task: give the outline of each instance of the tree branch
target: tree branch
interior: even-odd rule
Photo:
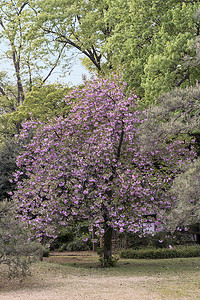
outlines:
[[[54,70],[57,66],[60,58],[64,49],[66,45],[66,43],[65,43],[62,48],[54,65],[49,72],[45,78],[42,82],[45,83],[46,81],[50,76]]]
[[[22,12],[22,11],[27,4],[29,4],[29,2],[27,0],[21,7],[18,14],[19,16]]]
[[[117,161],[119,158],[121,153],[121,149],[123,141],[124,133],[124,123],[122,119],[122,131],[121,131],[119,144],[117,150]]]
[[[4,96],[6,96],[6,94],[3,89],[3,88],[0,87],[0,93]]]
[[[176,82],[176,86],[180,87],[179,86],[186,80],[189,79],[189,74],[190,76],[189,72],[185,74],[184,78],[182,78],[177,84]]]
[[[100,61],[96,60],[94,55],[90,49],[83,50],[82,47],[77,44],[65,36],[66,35],[60,34],[56,39],[58,42],[63,43],[66,45],[68,44],[69,45],[77,49],[78,50],[90,59],[95,66],[96,66],[99,71],[101,71]],[[48,33],[49,34],[57,34],[56,32],[52,30],[46,29],[43,28],[44,32]]]

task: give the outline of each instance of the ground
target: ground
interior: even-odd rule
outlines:
[[[9,281],[3,275],[5,270],[1,267],[0,290],[0,300],[57,300],[108,300],[148,300],[152,299],[156,300],[165,299],[200,299],[200,289],[199,285],[200,275],[200,258],[165,260],[121,260],[116,268],[102,269],[98,266],[98,258],[96,254],[92,252],[86,252],[82,253],[54,253],[43,262],[37,263],[32,266],[32,275],[21,282],[17,279],[13,279]]]

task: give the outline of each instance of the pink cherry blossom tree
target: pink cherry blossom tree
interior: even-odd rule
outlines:
[[[163,149],[156,149],[156,142],[154,149],[149,152],[142,150],[139,143],[140,125],[143,121],[137,108],[137,95],[127,96],[125,92],[126,84],[121,82],[118,76],[106,79],[101,78],[85,84],[84,88],[78,88],[72,91],[66,98],[67,103],[71,106],[71,110],[66,119],[61,118],[55,119],[46,124],[39,122],[24,122],[20,138],[22,142],[33,132],[33,136],[29,143],[24,145],[24,150],[18,158],[18,166],[20,170],[15,174],[15,179],[18,183],[18,189],[13,198],[18,202],[19,215],[42,241],[47,237],[55,238],[59,225],[69,224],[75,220],[87,220],[90,229],[96,228],[96,234],[104,237],[104,259],[108,260],[111,255],[111,238],[113,230],[138,232],[142,230],[144,223],[148,224],[147,215],[156,214],[156,225],[163,223],[163,214],[173,206],[174,198],[169,196],[167,192],[175,176],[181,172],[184,160],[190,161],[195,155],[192,148],[188,148],[180,141],[167,142]],[[22,181],[18,180],[24,171],[27,178]]]

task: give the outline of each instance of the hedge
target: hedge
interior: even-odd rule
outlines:
[[[196,257],[200,256],[200,245],[195,245],[193,246],[178,246],[171,248],[173,249],[167,248],[147,248],[135,250],[136,249],[131,249],[123,250],[119,253],[121,258],[134,259],[156,259],[177,258]]]

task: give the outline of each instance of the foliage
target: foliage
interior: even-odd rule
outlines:
[[[30,264],[35,260],[38,254],[41,247],[35,240],[32,240],[30,232],[24,226],[16,217],[14,211],[17,209],[11,203],[1,202],[0,205],[0,263],[6,264],[9,268],[10,276],[25,276],[29,269]]]
[[[128,96],[124,93],[126,85],[117,77],[110,79],[101,79],[90,82],[83,88],[74,90],[66,97],[67,105],[74,105],[66,118],[59,118],[46,123],[32,121],[24,123],[21,137],[22,141],[29,136],[30,131],[35,130],[34,136],[28,145],[24,145],[24,150],[18,158],[18,167],[24,169],[27,179],[18,183],[18,189],[13,197],[17,203],[22,220],[27,222],[35,235],[41,239],[47,237],[56,237],[56,229],[62,224],[69,224],[75,220],[87,220],[91,231],[95,225],[97,235],[104,236],[108,235],[111,243],[111,233],[113,229],[123,231],[141,232],[144,223],[152,220],[152,213],[157,215],[157,225],[162,223],[164,213],[170,210],[173,205],[174,199],[168,196],[168,190],[171,186],[173,177],[181,172],[183,160],[189,161],[195,154],[193,150],[186,149],[185,145],[180,141],[166,142],[164,149],[158,149],[154,143],[154,151],[144,151],[140,148],[139,139],[139,126],[143,123],[136,105],[136,95]],[[19,171],[14,177],[17,182],[23,171]],[[104,243],[104,251],[106,248],[107,243]]]
[[[50,248],[52,250],[57,249],[61,252],[66,250],[71,251],[80,251],[89,250],[92,248],[91,235],[88,230],[88,225],[83,223],[78,223],[80,224],[75,224],[72,226],[61,227],[57,238],[51,243]]]
[[[27,109],[31,108],[36,112],[36,107],[33,107],[27,99],[25,107],[18,113],[18,110],[24,102],[27,92],[31,92],[34,86],[41,87],[45,84],[55,69],[60,64],[61,58],[63,63],[66,61],[63,55],[64,46],[50,43],[48,39],[44,38],[41,34],[41,30],[35,30],[36,14],[34,6],[31,6],[31,1],[16,1],[2,0],[0,7],[0,41],[2,49],[0,56],[2,62],[3,69],[0,73],[0,132],[6,137],[12,138],[15,133],[19,133],[21,128],[21,123],[27,115]],[[40,100],[38,108],[42,108],[42,112],[38,111],[41,118],[41,113],[49,114],[49,109],[52,109],[55,104],[50,105],[45,102],[45,97],[42,102],[41,98],[45,91],[45,88],[42,88],[40,96],[36,95]],[[46,103],[43,108],[40,105],[41,102]],[[29,93],[28,98],[31,97]],[[60,97],[58,92],[57,96]],[[64,74],[64,70],[61,72]]]
[[[121,251],[120,256],[121,258],[136,259],[159,259],[174,258],[199,257],[200,255],[200,247],[199,245],[195,245],[193,246],[182,246],[172,247],[172,249],[168,248],[149,248],[134,250],[135,249],[130,249]]]
[[[87,239],[87,242],[83,241],[83,238],[79,237],[75,237],[75,239],[67,244],[65,244],[64,249],[62,247],[62,250],[75,251],[82,251],[91,250],[91,243],[89,244]]]
[[[25,93],[25,87],[30,91],[34,85],[39,83],[40,80],[44,84],[58,64],[63,51],[63,46],[52,48],[48,40],[41,36],[41,30],[33,30],[35,29],[34,25],[36,21],[36,12],[34,6],[31,6],[31,1],[15,1],[2,0],[0,10],[0,35],[1,41],[6,49],[2,57],[4,60],[8,60],[13,68],[16,81],[16,88],[17,92],[16,96],[18,105],[23,104]],[[43,73],[47,70],[46,74]]]
[[[77,0],[73,1],[69,0],[62,1],[58,0],[53,1],[49,0],[45,1],[39,0],[29,1],[36,12],[36,16],[35,29],[37,33],[38,29],[44,37],[52,43],[56,43],[56,45],[61,45],[68,50],[73,49],[84,56],[84,60],[86,64],[95,66],[96,70],[100,71],[104,65],[104,61],[109,58],[101,52],[101,45],[104,44],[107,38],[111,33],[111,29],[109,26],[109,22],[104,22],[104,17],[105,13],[108,8],[107,1],[92,0],[88,1],[84,0]],[[34,31],[29,34],[29,38],[32,38]]]
[[[23,122],[31,118],[34,119],[38,119],[44,121],[48,121],[49,119],[63,115],[64,117],[69,109],[65,101],[65,96],[70,89],[61,85],[52,84],[50,85],[36,86],[29,92],[25,95],[25,99],[22,105],[19,106],[17,110],[11,113],[8,113],[2,117],[10,129],[15,128],[15,124]]]
[[[156,141],[162,145],[162,141],[167,137],[172,138],[179,137],[183,136],[182,140],[189,139],[188,135],[196,139],[196,147],[198,152],[200,147],[199,141],[200,127],[199,123],[200,99],[200,88],[198,85],[195,87],[191,87],[183,89],[175,89],[165,94],[158,98],[158,105],[153,105],[147,110],[145,115],[146,119],[143,124],[143,128],[141,136],[141,142],[149,149],[153,148],[152,144]]]
[[[125,240],[125,248],[127,249],[131,248],[132,249],[142,249],[146,247],[166,248],[170,245],[184,245],[194,243],[194,236],[193,238],[194,231],[191,227],[186,231],[185,232],[185,227],[182,227],[172,233],[172,232],[164,230],[164,229],[158,232],[154,232],[153,234],[149,234],[141,238],[138,233],[125,233],[121,234],[116,238],[118,239]]]
[[[142,101],[144,105],[156,99],[158,95],[175,87],[183,87],[194,85],[199,77],[199,14],[200,6],[199,1],[171,0],[160,2],[156,0],[147,1],[141,0],[116,0],[89,0],[64,0],[46,0],[16,1],[11,3],[7,0],[3,0],[0,9],[0,37],[8,49],[3,55],[4,60],[8,59],[12,63],[16,82],[10,90],[10,83],[5,84],[4,76],[0,76],[0,91],[3,101],[10,102],[16,102],[16,106],[23,103],[26,92],[32,90],[33,86],[44,84],[59,64],[63,66],[63,73],[69,68],[72,61],[72,48],[75,57],[79,52],[85,65],[91,70],[106,73],[113,69],[121,69],[124,73],[124,77],[128,84],[129,89],[134,88],[140,97],[146,97]]]
[[[10,199],[10,195],[14,190],[16,186],[16,182],[12,179],[14,179],[13,174],[17,169],[16,160],[16,158],[19,153],[19,147],[14,140],[8,140],[1,145],[0,154],[0,201],[2,201],[6,199]]]
[[[124,72],[125,79],[128,83],[129,87],[136,89],[136,93],[141,97],[146,97],[142,101],[148,104],[157,98],[157,96],[170,90],[175,87],[184,87],[194,85],[199,78],[199,61],[196,60],[196,50],[194,46],[199,35],[199,14],[200,6],[199,1],[173,0],[160,1],[154,0],[149,1],[139,0],[130,1],[118,0],[119,1],[108,0],[108,4],[109,8],[106,13],[105,18],[109,23],[112,29],[112,33],[103,47],[105,52],[110,56],[110,60],[113,65],[121,65]]]
[[[50,247],[51,250],[59,249],[59,251],[61,251],[66,250],[67,244],[73,240],[75,236],[75,232],[74,234],[73,228],[63,227],[65,228],[61,228],[57,237],[51,244]]]
[[[193,139],[193,146],[198,156],[200,153],[200,120],[199,116],[200,110],[200,88],[198,86],[184,89],[176,89],[160,97],[159,101],[159,105],[152,106],[146,113],[146,120],[143,124],[143,129],[141,130],[140,143],[145,150],[151,151],[155,147],[151,146],[156,142],[158,147],[163,148],[163,138],[172,139],[180,138],[186,142]],[[177,202],[175,207],[175,209],[167,222],[171,222],[170,226],[174,229],[177,225],[187,225],[197,223],[199,222],[199,191],[200,193],[199,184],[199,158],[198,158],[192,163],[185,166],[185,172],[177,177],[174,181],[171,192],[175,197]]]
[[[172,189],[172,193],[175,195],[177,199],[175,208],[170,216],[171,226],[173,227],[177,225],[181,226],[186,225],[194,225],[200,222],[200,164],[200,160],[199,158],[192,163],[188,165],[184,173],[179,175],[174,181]]]
[[[65,101],[65,96],[70,89],[61,85],[51,84],[52,85],[34,86],[31,91],[26,93],[25,98],[23,104],[12,109],[8,109],[4,112],[5,106],[2,102],[2,114],[0,116],[0,125],[1,131],[5,137],[16,134],[17,132],[17,125],[31,118],[46,121],[51,118],[61,116],[65,116],[70,108],[67,105]]]

